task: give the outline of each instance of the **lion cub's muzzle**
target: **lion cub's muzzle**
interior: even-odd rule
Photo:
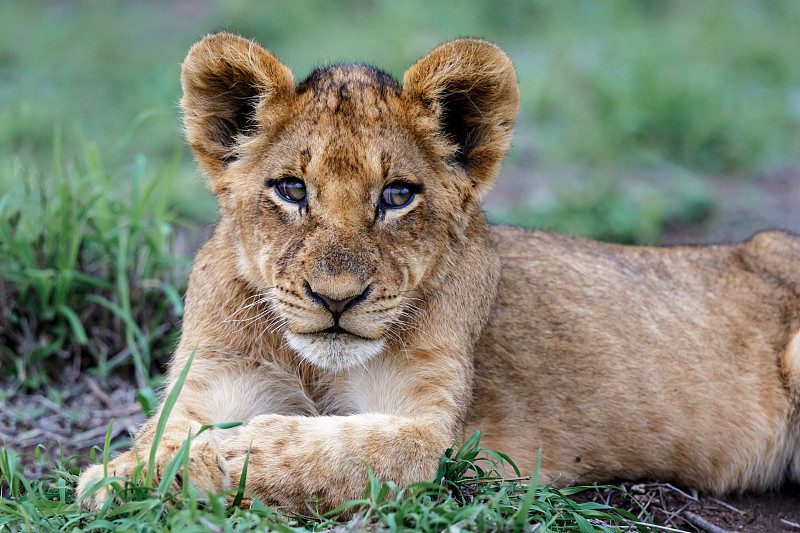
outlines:
[[[326,294],[322,292],[315,292],[307,280],[304,284],[307,296],[312,300],[322,305],[326,310],[330,312],[333,319],[333,325],[321,332],[324,333],[352,333],[348,331],[340,326],[340,319],[343,313],[352,307],[363,301],[369,296],[370,290],[369,284],[359,293],[348,296],[337,298]]]
[[[310,363],[326,369],[338,370],[361,364],[381,352],[385,344],[384,334],[388,323],[395,314],[394,305],[387,307],[376,305],[384,300],[369,297],[374,291],[373,284],[365,287],[349,285],[349,289],[343,289],[341,285],[334,290],[321,290],[304,280],[306,302],[313,302],[314,309],[308,309],[303,320],[294,312],[294,328],[290,328],[285,331],[285,337],[289,346]]]
[[[402,313],[402,300],[399,296],[399,282],[390,275],[395,269],[379,268],[377,254],[351,244],[346,248],[337,243],[337,250],[329,249],[316,260],[305,259],[306,268],[288,272],[286,278],[277,280],[278,288],[275,309],[286,322],[285,337],[289,346],[310,363],[329,369],[340,369],[363,363],[383,350],[389,330]]]

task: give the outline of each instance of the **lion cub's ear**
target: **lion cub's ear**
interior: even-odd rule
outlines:
[[[211,176],[213,189],[218,187],[213,180],[229,162],[237,158],[237,147],[252,134],[268,132],[275,121],[280,108],[277,104],[290,98],[294,91],[292,72],[272,54],[254,42],[230,33],[217,33],[206,37],[192,47],[182,65],[181,79],[183,90],[182,105],[186,137],[199,162]]]
[[[502,50],[489,42],[473,39],[460,39],[440,45],[405,72],[403,94],[408,100],[419,103],[433,113],[438,123],[439,137],[442,133],[450,141],[449,160],[465,169],[472,182],[475,198],[479,200],[487,193],[499,169],[501,161],[509,146],[514,120],[518,110],[519,96],[515,72],[512,62]]]

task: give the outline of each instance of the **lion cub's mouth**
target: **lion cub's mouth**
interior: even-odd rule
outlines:
[[[305,360],[321,368],[337,371],[363,364],[367,361],[381,352],[385,342],[383,338],[374,339],[366,338],[348,331],[340,326],[334,326],[315,333],[295,333],[288,330],[285,334],[287,344]]]
[[[351,333],[337,324],[326,329],[318,332],[319,333],[344,334],[351,334]]]
[[[377,340],[362,336],[352,332],[344,328],[337,324],[326,329],[316,332],[310,334],[313,335],[330,334],[335,335],[348,335],[365,340]]]

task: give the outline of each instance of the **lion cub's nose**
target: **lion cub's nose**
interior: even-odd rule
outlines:
[[[365,299],[369,292],[369,285],[359,294],[339,299],[332,298],[324,294],[313,291],[307,282],[306,287],[308,292],[312,299],[316,300],[320,303],[337,318],[345,311],[353,305]]]

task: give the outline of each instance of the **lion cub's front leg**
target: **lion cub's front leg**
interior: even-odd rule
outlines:
[[[307,417],[267,415],[257,417],[244,426],[237,436],[222,443],[220,449],[232,472],[240,473],[249,452],[246,486],[248,494],[271,506],[278,506],[290,512],[307,513],[308,505],[320,512],[325,512],[349,500],[361,498],[368,481],[366,462],[381,481],[393,481],[400,486],[432,478],[436,471],[439,457],[452,442],[447,431],[434,421],[381,414],[361,414],[348,416]]]
[[[134,448],[109,461],[108,475],[130,480],[140,463],[144,463],[145,473],[153,445],[157,446],[153,486],[160,483],[165,466],[178,452],[189,435],[197,435],[202,425],[238,421],[245,422],[262,413],[272,412],[306,414],[314,414],[313,408],[296,383],[296,377],[276,365],[264,362],[256,363],[241,361],[225,362],[211,356],[212,350],[198,352],[172,411],[159,442],[154,443],[158,415],[147,422],[137,433]],[[240,471],[236,472],[229,468],[220,451],[220,440],[235,436],[239,428],[223,430],[212,429],[199,434],[191,443],[188,478],[195,486],[216,494],[227,490],[238,483]],[[95,490],[97,480],[104,478],[104,465],[93,465],[80,476],[77,492],[84,506],[98,510],[111,494],[107,489]],[[173,369],[181,370],[192,350],[178,351]],[[169,491],[176,492],[186,480],[186,474],[180,469]],[[170,382],[174,385],[177,377],[171,373]]]
[[[84,508],[98,511],[113,493],[107,484],[99,483],[105,476],[106,471],[109,477],[123,478],[128,482],[139,484],[144,483],[153,444],[154,420],[144,425],[137,435],[135,448],[123,453],[109,462],[107,469],[101,464],[93,465],[81,474],[76,491]],[[219,453],[217,444],[204,433],[193,440],[190,447],[188,479],[197,487],[214,494],[228,490],[232,486],[228,466]],[[166,465],[173,459],[190,434],[194,435],[200,430],[200,424],[184,419],[169,419],[164,433],[157,445],[153,472],[152,487],[158,487],[161,482]],[[182,466],[170,484],[170,492],[175,493],[181,490],[187,476]],[[138,469],[141,474],[133,478]]]
[[[340,374],[326,387],[328,393],[345,415],[307,416],[259,415],[237,429],[236,434],[220,442],[220,453],[228,463],[232,478],[237,479],[249,454],[246,482],[247,493],[268,505],[280,506],[289,512],[308,513],[309,504],[318,512],[330,510],[350,500],[361,498],[368,482],[367,463],[380,481],[393,481],[399,486],[430,479],[435,475],[441,455],[460,435],[458,406],[466,392],[468,366],[450,357],[448,371],[437,365],[414,365],[388,354],[374,358],[365,365]],[[417,358],[424,359],[427,355],[417,351]]]

